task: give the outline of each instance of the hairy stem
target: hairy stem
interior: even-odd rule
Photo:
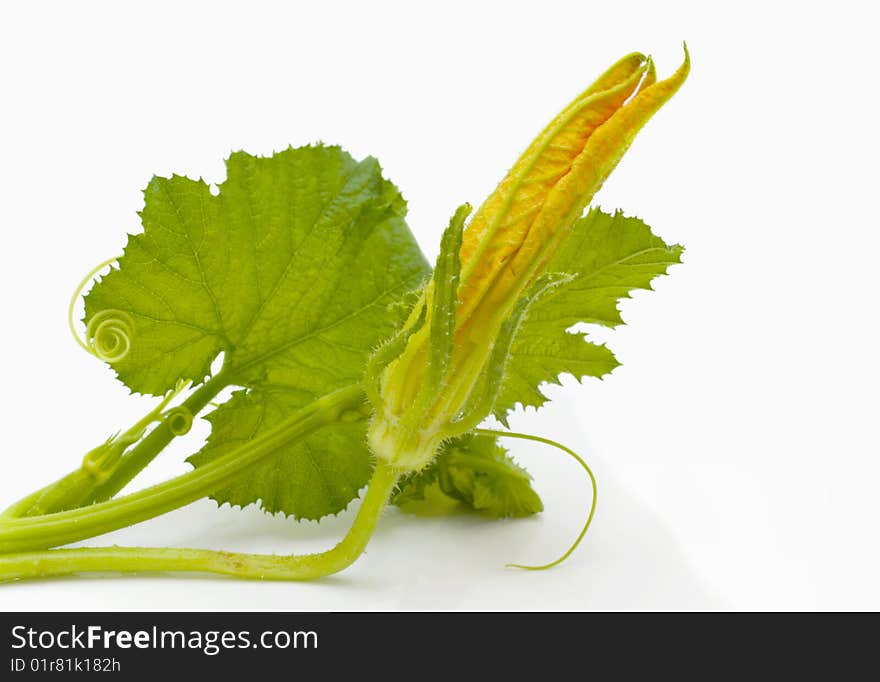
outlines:
[[[292,440],[299,439],[323,426],[338,420],[343,412],[359,408],[365,399],[360,385],[354,385],[324,396],[294,413],[277,426],[238,448],[195,470],[166,482],[123,497],[77,509],[35,517],[0,519],[0,553],[21,552],[52,547],[82,540],[140,522],[186,505],[231,483],[244,471]]]
[[[236,553],[196,549],[118,547],[51,550],[0,556],[0,580],[10,580],[65,575],[90,571],[137,572],[209,572],[249,579],[278,580],[305,580],[317,578],[341,571],[355,561],[365,549],[399,476],[399,472],[380,460],[377,464],[355,520],[345,537],[332,549],[317,554],[284,556]]]

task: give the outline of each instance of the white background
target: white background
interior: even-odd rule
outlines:
[[[686,244],[686,263],[622,307],[628,326],[607,336],[623,365],[603,382],[566,380],[548,410],[515,417],[513,427],[558,438],[584,454],[598,474],[601,495],[595,524],[578,553],[556,570],[533,574],[503,568],[505,561],[543,562],[557,556],[577,532],[589,501],[588,485],[575,465],[553,450],[512,442],[513,451],[534,475],[547,511],[533,519],[497,522],[474,518],[415,518],[390,509],[363,558],[342,575],[313,584],[265,584],[204,577],[74,578],[0,586],[0,609],[576,609],[603,608],[880,609],[877,406],[878,138],[875,19],[867,2],[607,3],[545,1],[522,3],[239,3],[6,3],[0,11],[0,354],[3,369],[0,501],[8,503],[75,466],[81,454],[146,412],[154,401],[128,395],[109,370],[75,346],[66,329],[66,304],[76,283],[94,264],[121,251],[126,233],[139,230],[140,192],[154,172],[223,180],[223,158],[235,148],[261,154],[318,140],[341,144],[356,156],[376,155],[410,202],[409,222],[431,258],[453,207],[466,200],[479,204],[542,126],[611,62],[632,49],[653,53],[662,77],[679,66],[683,38],[692,50],[693,73],[679,94],[651,121],[596,200],[642,217],[667,241]],[[289,553],[329,547],[347,529],[350,513],[317,526],[202,503],[93,542],[211,547]],[[202,424],[137,482],[142,486],[188,469],[181,461],[207,432]]]

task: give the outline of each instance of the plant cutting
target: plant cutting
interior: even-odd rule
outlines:
[[[603,377],[618,365],[610,349],[571,329],[580,322],[614,327],[622,323],[617,303],[681,260],[682,246],[664,244],[640,219],[586,208],[644,125],[683,84],[691,68],[686,50],[684,63],[670,78],[658,81],[652,59],[636,52],[616,62],[546,126],[480,208],[458,207],[444,232],[435,268],[429,268],[405,222],[406,204],[373,158],[357,161],[338,147],[320,145],[288,149],[263,159],[238,151],[226,161],[227,178],[216,188],[184,177],[153,178],[145,190],[142,233],[130,235],[122,256],[100,264],[84,281],[71,304],[71,326],[81,346],[109,366],[130,391],[158,397],[158,405],[138,422],[99,442],[70,473],[16,502],[0,516],[0,580],[92,572],[198,571],[248,578],[298,580],[322,577],[346,568],[363,552],[386,504],[407,505],[436,492],[490,516],[526,516],[544,508],[527,474],[499,443],[502,438],[529,439],[557,446],[578,460],[591,476],[593,492],[587,524],[570,550],[548,567],[568,556],[586,532],[596,507],[595,481],[581,458],[552,440],[482,426],[493,415],[505,426],[516,405],[538,408],[547,401],[539,386],[564,375]],[[310,555],[262,555],[194,549],[130,547],[59,547],[150,519],[206,496],[237,507],[253,504],[300,519],[318,519],[345,509],[366,488],[350,530],[333,549]],[[123,496],[122,490],[200,415],[210,421],[211,433],[203,447],[189,458],[193,470],[170,481]],[[83,339],[72,320],[80,293],[107,267],[84,297]],[[217,404],[221,391],[232,388],[231,398]]]

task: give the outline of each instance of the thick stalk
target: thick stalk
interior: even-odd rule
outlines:
[[[9,580],[55,576],[94,571],[131,572],[209,572],[249,579],[278,580],[305,580],[317,578],[341,571],[355,561],[365,549],[399,476],[399,472],[380,460],[377,464],[360,508],[352,526],[344,538],[332,549],[317,554],[288,556],[234,553],[195,549],[126,548],[122,547],[65,549],[0,556],[0,580]]]
[[[0,519],[55,513],[110,499],[122,489],[160,453],[176,437],[167,424],[160,423],[142,440],[121,458],[109,475],[99,480],[90,472],[80,467],[54,482],[18,501],[3,512]],[[227,384],[227,378],[221,371],[189,396],[182,404],[195,417]]]
[[[7,518],[14,518],[26,516],[28,511],[46,491],[56,484],[54,483],[42,489],[38,490],[19,500],[0,513],[0,521]]]
[[[343,412],[360,408],[365,397],[360,385],[354,385],[324,396],[294,413],[277,426],[251,441],[207,464],[174,479],[129,495],[86,507],[37,517],[0,519],[0,553],[21,552],[52,547],[78,541],[134,524],[173,510],[199,499],[231,483],[244,471],[292,440],[299,439],[323,426],[338,420]]]
[[[81,467],[73,471],[42,489],[20,500],[5,510],[1,516],[11,518],[37,516],[82,506],[86,497],[92,492],[96,484],[95,475]]]

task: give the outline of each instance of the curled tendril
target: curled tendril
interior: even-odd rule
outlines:
[[[111,309],[101,311],[92,316],[88,323],[84,340],[78,335],[74,319],[75,306],[84,289],[100,270],[118,260],[118,258],[113,258],[103,262],[90,271],[77,287],[71,299],[68,310],[68,319],[69,327],[78,345],[91,354],[108,363],[118,362],[126,357],[131,348],[134,326],[133,318],[127,312]]]
[[[94,315],[88,323],[86,332],[87,348],[93,355],[106,362],[111,363],[119,361],[126,357],[131,347],[131,341],[133,333],[133,320],[131,316],[123,311],[109,309],[102,311]]]
[[[191,429],[193,422],[193,415],[189,409],[182,405],[173,408],[163,414],[163,421],[175,436],[182,436],[187,434]]]
[[[472,432],[481,435],[511,438],[532,441],[552,446],[564,452],[574,459],[585,471],[588,475],[592,486],[592,500],[588,516],[582,530],[568,550],[562,556],[547,564],[534,566],[517,564],[508,564],[507,567],[529,570],[546,570],[563,562],[574,552],[587,532],[592,522],[595,513],[597,501],[597,484],[596,479],[592,471],[585,461],[572,450],[561,444],[549,439],[532,435],[514,432],[478,428]]]

